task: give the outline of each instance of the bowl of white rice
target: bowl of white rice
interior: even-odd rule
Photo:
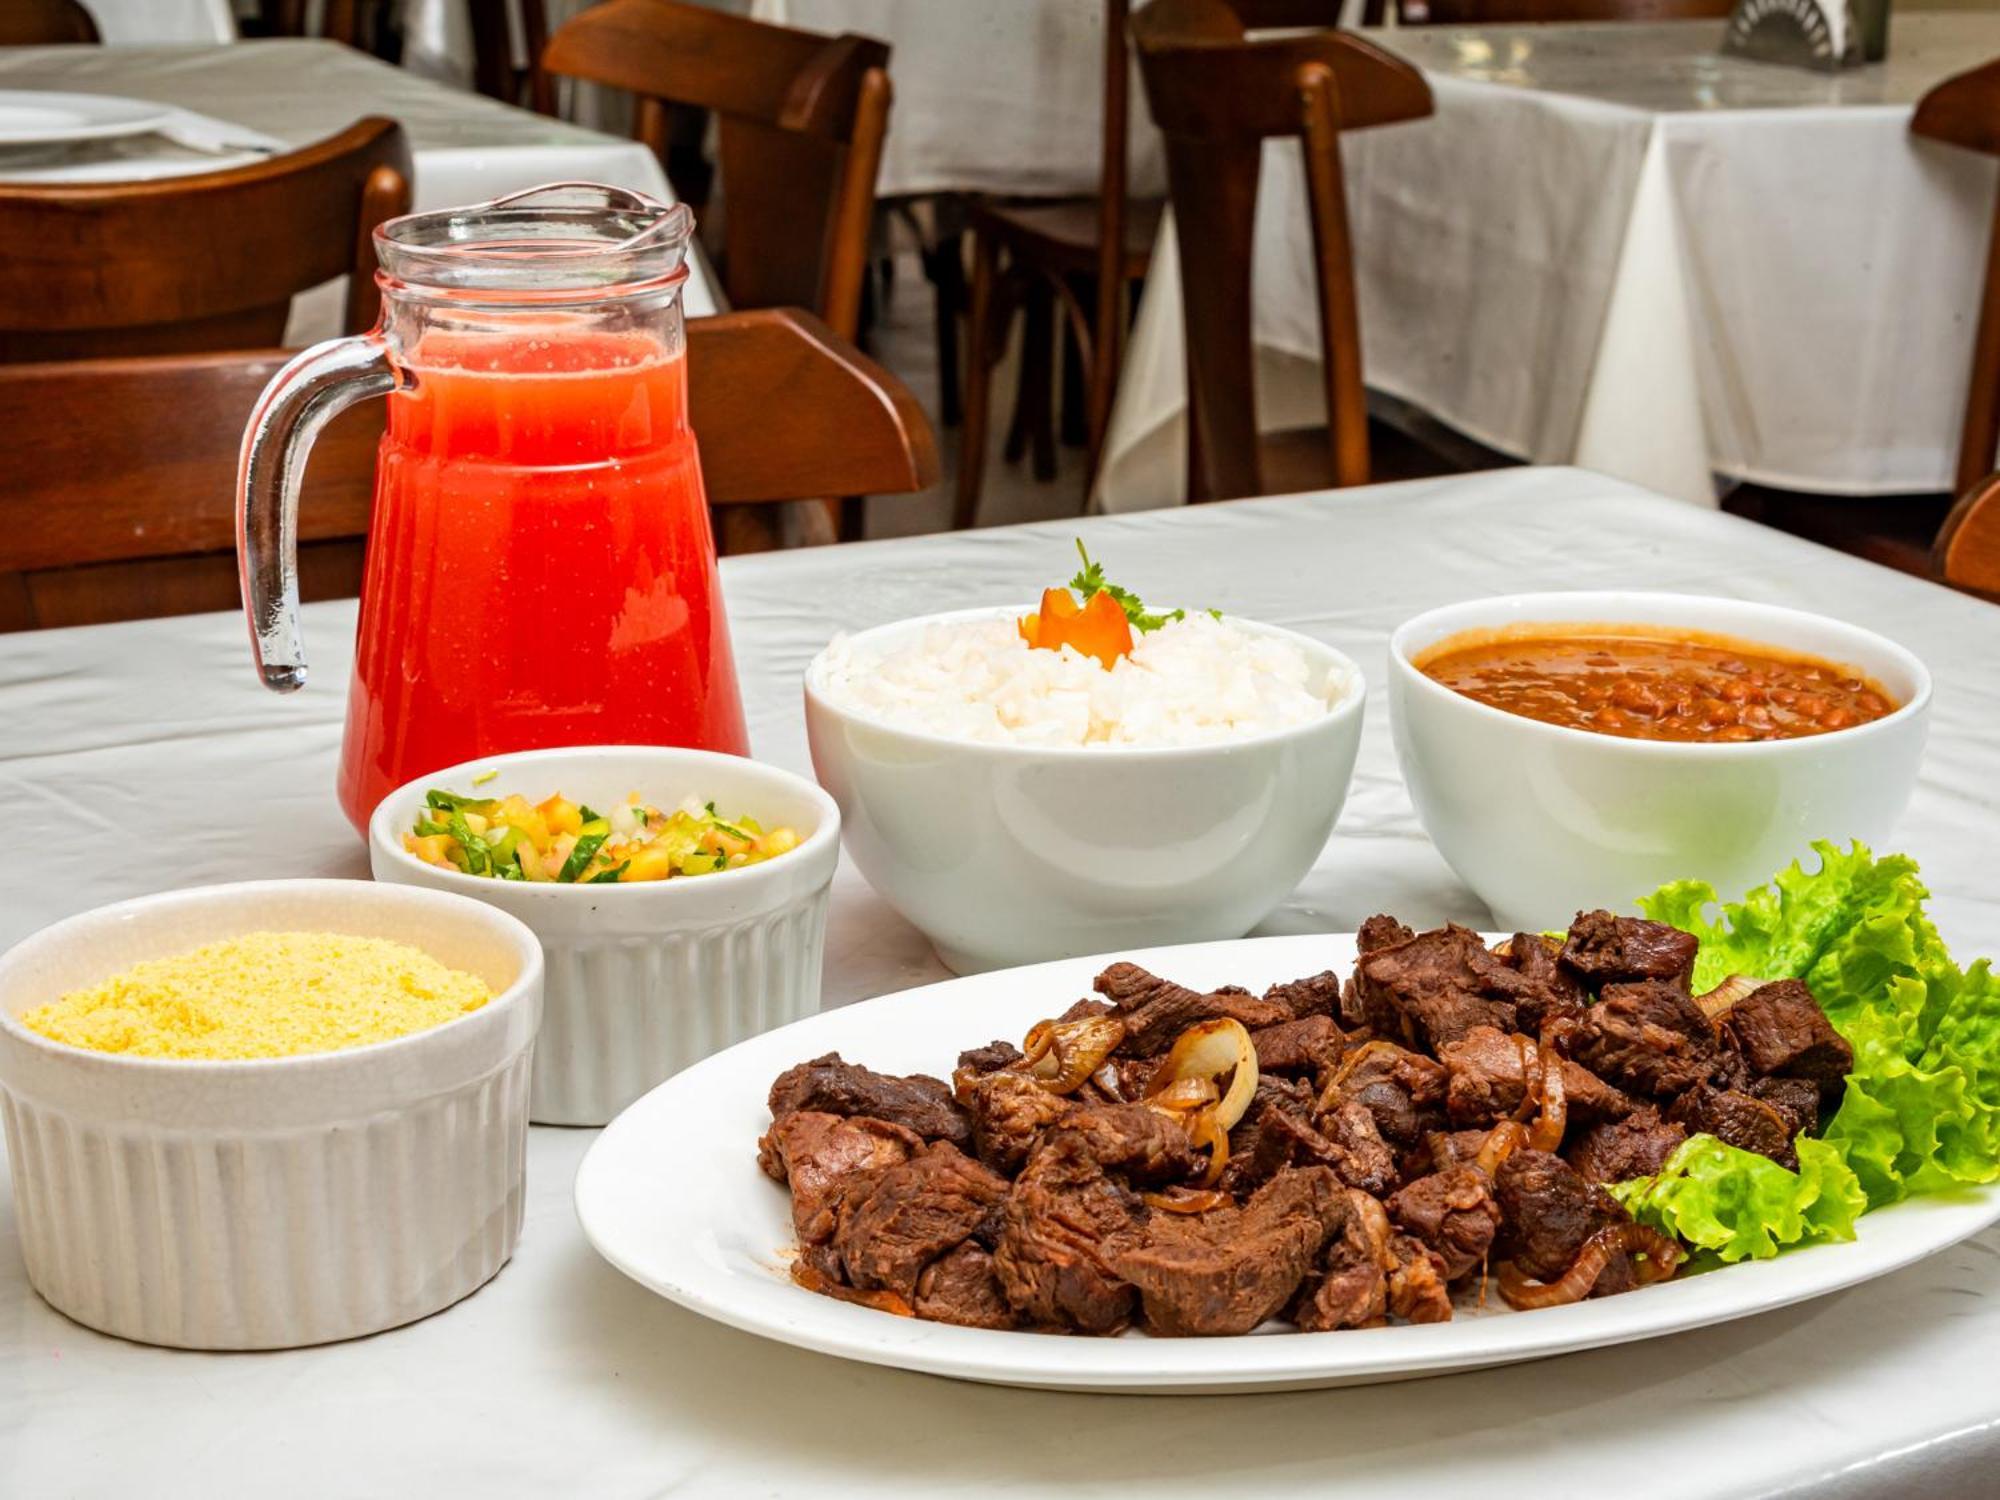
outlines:
[[[1195,612],[1135,638],[1134,649],[1108,669],[1073,649],[1031,649],[1015,626],[1031,606],[925,616],[834,639],[809,666],[804,690],[808,734],[817,777],[841,807],[844,844],[865,878],[931,940],[945,964],[960,973],[1129,947],[1242,936],[1296,888],[1325,846],[1347,793],[1361,730],[1365,684],[1353,660],[1306,635],[1237,618]]]

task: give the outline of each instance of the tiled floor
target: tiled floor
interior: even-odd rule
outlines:
[[[949,530],[959,457],[960,428],[943,428],[938,419],[939,394],[934,293],[913,253],[899,258],[884,314],[874,327],[872,355],[912,387],[930,416],[939,442],[941,481],[929,491],[917,495],[872,497],[868,503],[867,534],[871,539]],[[980,525],[1001,525],[1080,514],[1082,508],[1085,459],[1082,449],[1058,445],[1058,477],[1048,484],[1038,484],[1031,475],[1027,458],[1012,466],[1001,461],[1000,450],[1013,402],[1016,351],[1012,349],[994,376],[986,477],[980,505]]]

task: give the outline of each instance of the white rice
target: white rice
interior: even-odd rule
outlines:
[[[835,638],[818,663],[814,685],[828,700],[847,711],[893,726],[968,741],[1044,746],[1179,746],[1237,740],[1314,721],[1346,698],[1355,686],[1337,664],[1316,687],[1306,655],[1291,641],[1253,633],[1203,612],[1135,637],[1135,648],[1110,669],[1068,647],[1055,651],[1029,648],[1011,618],[930,624],[915,642],[894,648],[858,648],[845,636]]]

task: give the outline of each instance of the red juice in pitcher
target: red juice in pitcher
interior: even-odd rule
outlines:
[[[239,479],[239,556],[254,653],[266,686],[292,692],[307,680],[298,616],[297,499],[307,449],[327,418],[353,401],[385,394],[390,406],[378,464],[338,795],[358,829],[389,790],[454,764],[508,751],[577,744],[668,744],[747,754],[747,738],[719,590],[714,545],[688,408],[682,293],[692,219],[685,208],[598,184],[554,184],[476,206],[403,216],[374,230],[383,313],[372,332],[322,344],[299,355],[267,386],[246,433]]]
[[[687,412],[685,359],[643,334],[548,330],[506,338],[431,332],[404,358],[409,384],[393,393],[380,457],[339,791],[349,817],[362,826],[380,797],[412,777],[488,753],[583,743],[673,744],[747,753],[747,740],[718,588],[710,522]]]

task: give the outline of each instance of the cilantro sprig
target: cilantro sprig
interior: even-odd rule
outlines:
[[[1105,593],[1123,610],[1131,627],[1143,633],[1158,630],[1166,624],[1185,619],[1185,610],[1177,609],[1167,614],[1147,613],[1143,602],[1136,594],[1111,582],[1106,578],[1101,564],[1091,559],[1081,539],[1077,537],[1076,546],[1084,566],[1069,582],[1069,588],[1077,592],[1083,605],[1087,605],[1096,593]]]

